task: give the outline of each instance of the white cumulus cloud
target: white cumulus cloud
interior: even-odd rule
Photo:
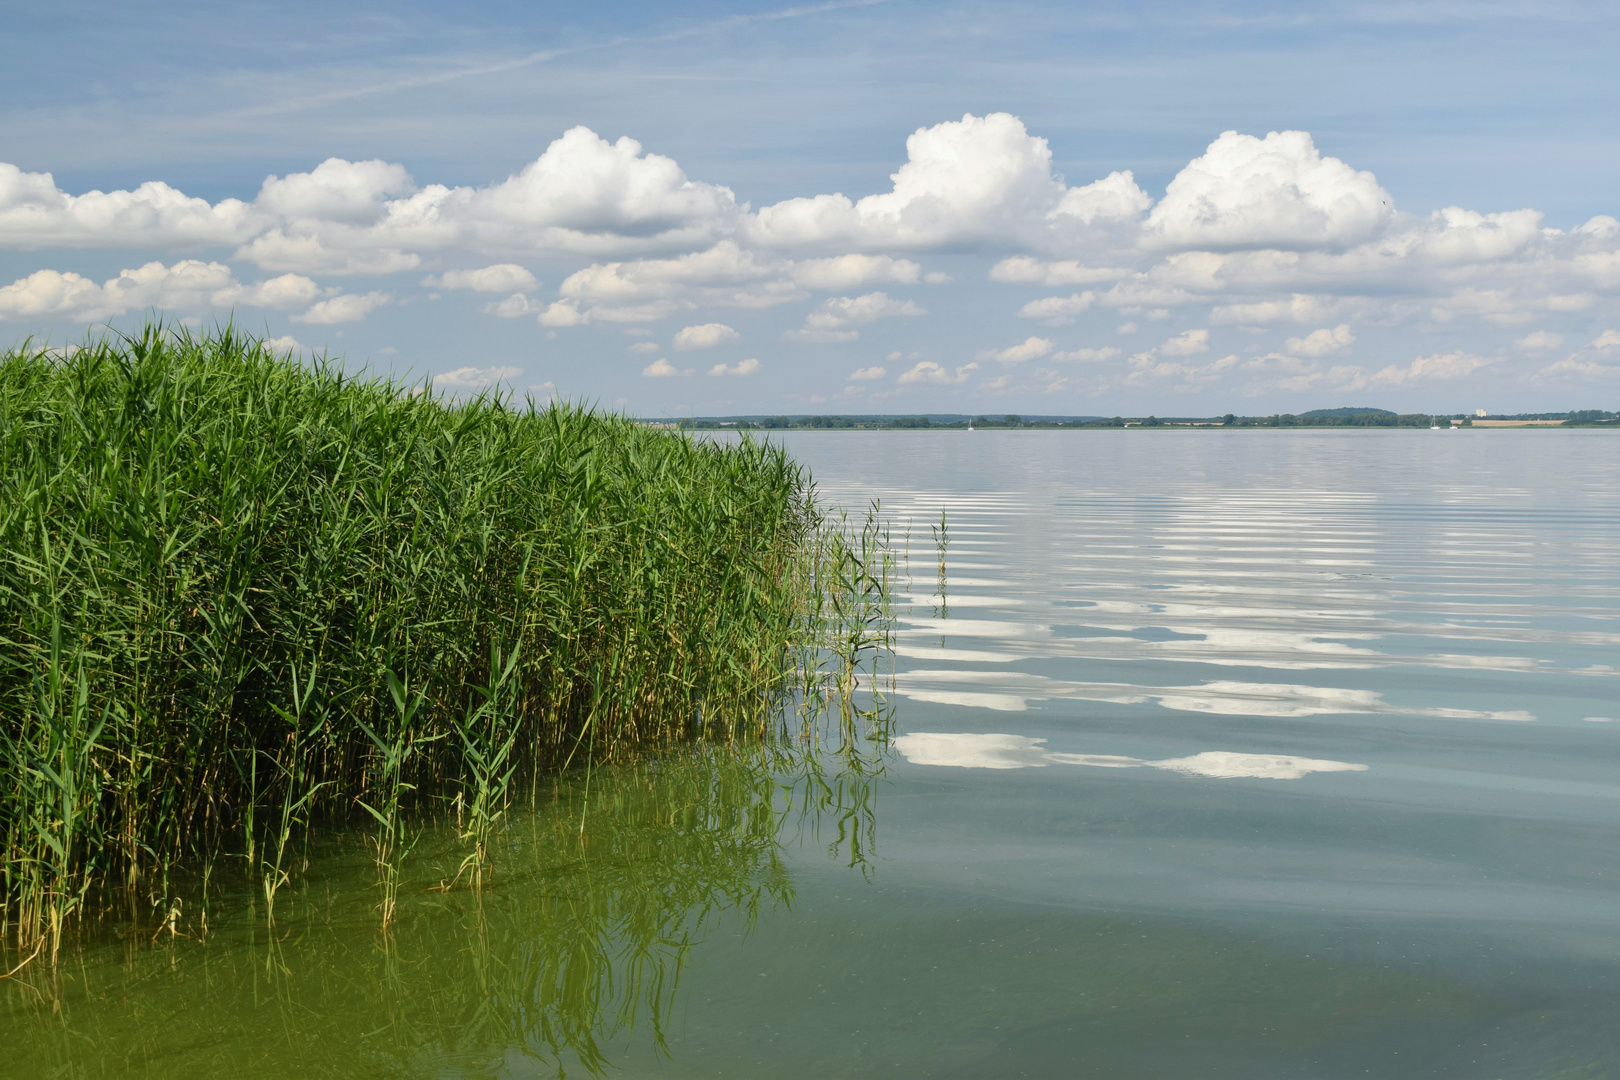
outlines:
[[[483,187],[418,186],[401,165],[328,159],[310,173],[269,178],[253,206],[275,225],[240,249],[239,255],[266,267],[361,273],[411,268],[425,251],[614,253],[711,242],[733,227],[740,212],[729,189],[690,180],[672,159],[643,151],[639,143],[627,137],[611,142],[584,127],[574,127],[552,142],[538,158],[505,180]]]
[[[1368,385],[1398,386],[1409,382],[1448,380],[1464,377],[1485,366],[1495,362],[1494,358],[1485,357],[1462,351],[1430,355],[1417,358],[1405,366],[1389,365],[1368,377],[1366,381]]]
[[[533,300],[522,293],[515,293],[503,299],[480,306],[480,312],[502,318],[517,318],[532,315],[540,316],[549,307],[542,301]]]
[[[1539,374],[1554,377],[1576,375],[1590,378],[1620,375],[1620,365],[1606,365],[1590,360],[1581,360],[1581,354],[1577,353],[1546,367]]]
[[[1083,348],[1053,353],[1050,358],[1053,362],[1102,362],[1110,360],[1121,355],[1122,350],[1111,345],[1099,348]]]
[[[558,301],[550,304],[536,317],[539,325],[549,327],[569,327],[582,325],[589,321],[588,316],[580,311],[575,303],[568,301]]]
[[[1055,218],[1068,218],[1088,226],[1100,222],[1133,220],[1149,208],[1153,201],[1135,182],[1133,173],[1129,170],[1113,172],[1106,177],[1087,185],[1067,190],[1051,214]]]
[[[352,161],[331,157],[307,173],[292,173],[284,177],[270,176],[263,183],[255,205],[261,210],[287,218],[322,218],[337,221],[367,222],[377,217],[390,199],[411,194],[416,188],[403,165],[376,160]]]
[[[1158,242],[1179,246],[1263,246],[1290,247],[1351,244],[1368,238],[1394,213],[1392,201],[1370,172],[1357,171],[1337,158],[1322,156],[1308,133],[1300,131],[1269,132],[1263,139],[1228,130],[1178,173],[1146,220],[1146,236]]]
[[[227,199],[213,205],[154,180],[129,191],[65,193],[47,173],[30,173],[0,163],[0,244],[11,248],[238,246],[237,255],[266,269],[313,273],[388,273],[415,268],[423,251],[612,253],[712,243],[739,225],[741,212],[728,188],[690,180],[672,159],[646,151],[632,138],[608,141],[585,127],[574,127],[552,142],[541,156],[507,179],[483,187],[419,186],[400,163],[329,158],[310,171],[266,178],[254,200]]]
[[[665,358],[661,357],[645,367],[642,371],[643,376],[654,378],[665,378],[683,376],[689,376],[695,373],[693,369],[678,369]]]
[[[790,199],[761,209],[750,224],[755,241],[773,247],[832,245],[860,248],[876,246],[921,247],[1004,239],[1011,235],[1028,234],[1061,200],[1065,188],[1051,173],[1051,152],[1046,139],[1030,135],[1020,119],[1003,112],[920,128],[907,139],[907,162],[892,176],[893,190],[855,200],[839,194]]]
[[[1356,339],[1348,324],[1341,324],[1336,327],[1319,329],[1312,332],[1304,337],[1292,337],[1287,340],[1286,345],[1289,352],[1299,356],[1310,357],[1322,357],[1339,352],[1353,344]]]
[[[499,382],[513,379],[522,374],[523,369],[509,366],[493,366],[484,368],[465,366],[432,376],[434,386],[441,388],[479,388]]]
[[[991,279],[999,282],[1033,284],[1056,286],[1092,284],[1116,280],[1131,275],[1129,268],[1087,267],[1075,260],[1053,262],[1026,255],[1005,257],[993,265],[989,274]]]
[[[1515,341],[1516,345],[1527,350],[1538,351],[1555,349],[1563,345],[1565,339],[1563,335],[1555,332],[1543,330],[1533,332]]]
[[[881,291],[854,297],[833,297],[826,300],[808,315],[803,329],[789,331],[783,335],[785,340],[811,342],[833,342],[854,340],[859,333],[851,327],[870,323],[882,318],[923,316],[927,312],[913,301],[893,299]]]
[[[0,245],[27,250],[45,247],[126,247],[167,248],[190,245],[225,245],[243,242],[264,226],[268,218],[243,201],[229,198],[211,206],[205,199],[189,197],[163,182],[148,182],[131,191],[91,191],[77,197],[59,190],[50,173],[27,173],[13,165],[0,162]]]
[[[1249,303],[1217,305],[1212,309],[1211,321],[1218,325],[1243,324],[1267,324],[1290,321],[1303,324],[1320,320],[1337,312],[1342,302],[1335,299],[1297,293],[1285,298]]]
[[[848,381],[874,381],[883,379],[887,374],[887,369],[882,366],[873,366],[859,368],[848,376]]]
[[[921,361],[898,377],[897,383],[901,385],[929,384],[951,386],[963,384],[978,367],[978,363],[970,363],[956,368],[954,374],[935,362]]]
[[[1018,312],[1020,317],[1041,319],[1051,325],[1066,325],[1073,322],[1075,316],[1086,311],[1092,306],[1094,295],[1090,290],[1067,297],[1049,297],[1027,302]]]
[[[616,307],[654,302],[689,307],[712,306],[761,309],[806,298],[811,292],[848,289],[873,284],[917,284],[923,277],[917,263],[884,255],[853,253],[831,257],[794,260],[748,250],[728,238],[705,250],[675,257],[595,264],[566,277],[560,289],[562,296],[582,305],[599,318]]]
[[[790,276],[793,264],[744,249],[727,239],[706,249],[675,257],[595,264],[568,276],[558,290],[564,298],[586,307],[598,319],[608,319],[612,311],[661,305],[671,312],[681,307],[714,306],[765,308],[806,297],[808,291]]]
[[[520,265],[509,263],[503,263],[476,269],[450,270],[438,275],[424,278],[420,284],[425,287],[449,290],[468,290],[491,293],[511,293],[532,292],[539,289],[539,283],[532,273]]]
[[[586,251],[613,237],[634,231],[643,235],[691,241],[736,214],[736,202],[729,188],[689,180],[673,159],[644,151],[639,141],[624,136],[611,143],[588,128],[579,125],[563,134],[535,161],[505,181],[483,190],[453,189],[428,201],[440,206],[455,206],[464,200],[473,229],[487,236],[490,229],[515,228],[543,246]]]
[[[291,316],[293,321],[309,324],[328,325],[361,321],[373,311],[393,302],[393,297],[385,292],[373,291],[363,294],[340,294],[315,304],[301,314]]]
[[[839,291],[858,288],[872,284],[916,284],[921,278],[921,269],[918,263],[885,255],[871,255],[855,253],[828,258],[804,260],[788,264],[787,273],[793,280],[807,288],[824,291]]]
[[[708,323],[684,327],[675,334],[672,346],[678,351],[692,351],[712,348],[730,342],[738,340],[740,336],[736,330],[728,325],[717,323]]]
[[[1160,360],[1150,351],[1132,357],[1129,362],[1131,370],[1124,380],[1127,385],[1142,386],[1167,383],[1174,389],[1182,391],[1195,391],[1222,379],[1239,365],[1239,358],[1234,354],[1206,364],[1191,364],[1174,360]]]
[[[993,349],[980,352],[976,359],[1015,364],[1045,357],[1052,353],[1055,347],[1052,341],[1032,335],[1023,342],[997,350]]]
[[[724,376],[743,377],[755,374],[761,370],[761,366],[757,358],[747,358],[733,365],[728,365],[721,363],[713,365],[707,373],[711,376]]]
[[[168,266],[156,261],[125,271],[99,284],[76,273],[41,269],[0,289],[0,319],[46,319],[73,322],[94,322],[146,308],[195,313],[240,304],[280,307],[298,306],[319,293],[308,279],[275,279],[248,288],[235,280],[229,268],[222,263],[184,260]]]
[[[235,293],[230,287],[214,295],[215,303],[227,299],[233,303],[239,302],[249,306],[266,307],[286,311],[310,304],[321,295],[321,289],[312,279],[301,275],[288,273],[240,288],[240,293]]]
[[[104,318],[111,314],[101,286],[75,273],[63,273],[52,270],[40,270],[5,287],[0,287],[0,319],[39,318],[65,319],[76,322]]]
[[[1175,336],[1160,345],[1160,352],[1169,356],[1190,356],[1207,351],[1209,347],[1209,331],[1205,329],[1192,329]]]
[[[254,263],[263,269],[339,275],[381,275],[413,270],[420,265],[422,256],[395,248],[358,245],[358,250],[334,246],[320,235],[290,235],[278,226],[238,249],[234,256]]]

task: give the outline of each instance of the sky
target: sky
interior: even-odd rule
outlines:
[[[232,320],[284,350],[462,393],[558,396],[650,417],[774,413],[1269,414],[1357,404],[1424,413],[1620,407],[1620,6],[1598,3],[918,3],[895,0],[558,5],[507,3],[8,3],[0,66],[0,345],[67,346],[159,315],[194,327]]]

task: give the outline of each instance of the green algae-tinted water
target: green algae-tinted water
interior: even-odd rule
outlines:
[[[823,850],[856,866],[872,831],[870,783],[858,759],[828,755],[834,774],[817,773],[821,758],[725,746],[669,753],[537,790],[512,811],[497,846],[493,886],[480,892],[449,887],[463,854],[450,823],[425,823],[418,832],[396,926],[380,931],[373,858],[358,835],[318,839],[296,878],[276,896],[274,918],[230,866],[215,870],[207,904],[182,908],[173,933],[148,912],[132,926],[110,918],[98,940],[75,944],[55,970],[33,964],[5,990],[6,1074],[150,1076],[482,1076],[510,1065],[535,1074],[601,1071],[606,1045],[635,1036],[657,1047],[693,948],[709,934],[748,930],[764,913],[789,909],[795,888],[783,860],[785,836],[818,841],[823,821],[834,826]]]
[[[1610,432],[1203,432],[802,434],[788,440],[830,496],[854,506],[880,496],[911,569],[902,586],[890,752],[852,775],[829,757],[819,777],[725,747],[599,774],[515,809],[491,892],[433,891],[460,859],[448,830],[424,835],[398,928],[376,930],[371,866],[358,837],[323,838],[268,926],[236,869],[216,869],[206,938],[119,934],[111,927],[65,954],[58,975],[0,982],[0,1076],[548,1076],[601,1070],[624,1077],[1603,1077],[1620,1075],[1620,445]],[[943,509],[949,538],[942,595],[934,530]]]

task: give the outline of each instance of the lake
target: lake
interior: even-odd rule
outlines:
[[[431,888],[457,858],[451,829],[426,830],[396,933],[378,934],[359,841],[325,838],[269,927],[239,877],[216,894],[207,937],[107,932],[67,955],[57,980],[0,982],[1,1075],[521,1076],[726,1077],[1607,1077],[1620,1071],[1620,439],[1605,431],[1135,431],[790,433],[784,441],[816,474],[823,497],[858,513],[878,499],[898,558],[894,668],[867,700],[893,738],[854,760],[792,761],[745,748],[710,747],[530,792],[513,814],[495,888],[483,897]]]

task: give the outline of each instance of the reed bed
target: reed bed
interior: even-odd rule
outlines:
[[[105,338],[65,356],[22,347],[0,357],[0,929],[22,956],[56,953],[65,925],[100,896],[168,904],[170,870],[240,863],[261,890],[272,920],[277,891],[297,873],[311,821],[365,821],[373,836],[384,925],[392,920],[415,812],[454,812],[467,852],[453,884],[481,889],[492,871],[491,838],[522,779],[656,745],[763,733],[780,721],[784,701],[848,690],[886,612],[886,556],[880,527],[827,521],[808,477],[778,446],[744,441],[720,446],[569,404],[522,404],[492,396],[452,403],[423,387],[345,374],[335,363],[300,364],[229,328],[197,335],[150,324],[138,335]]]

